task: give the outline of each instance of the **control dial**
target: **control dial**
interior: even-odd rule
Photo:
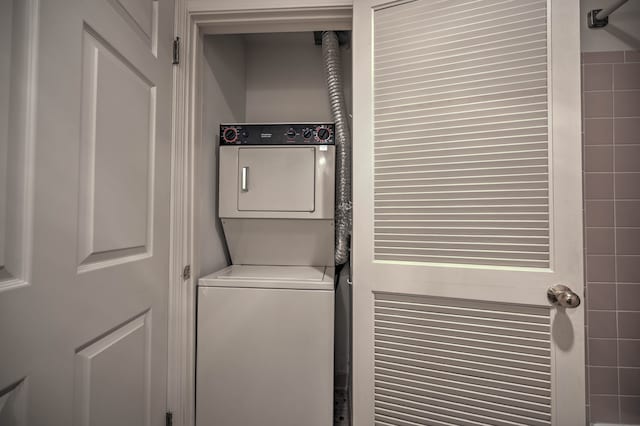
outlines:
[[[312,129],[308,128],[304,128],[306,129],[303,129],[302,134],[304,139],[309,139],[312,137],[313,133]]]
[[[231,127],[227,127],[229,128],[224,129],[222,137],[223,137],[224,142],[229,143],[233,143],[237,140],[238,136],[238,132],[236,128]]]
[[[288,139],[295,139],[296,133],[295,129],[291,128],[287,131],[286,135]]]
[[[319,126],[316,130],[316,139],[320,142],[324,142],[328,140],[331,136],[331,131],[330,129],[325,127]]]

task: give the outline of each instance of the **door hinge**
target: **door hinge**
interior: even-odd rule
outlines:
[[[173,42],[173,60],[172,65],[176,65],[180,63],[180,37],[175,37],[174,41]]]
[[[166,419],[166,426],[173,426],[173,416],[172,412],[166,412],[165,421]]]
[[[186,265],[183,269],[183,272],[182,276],[184,280],[187,280],[191,278],[191,267],[190,265]]]

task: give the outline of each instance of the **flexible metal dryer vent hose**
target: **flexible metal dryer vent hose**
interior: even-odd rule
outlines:
[[[349,253],[349,237],[351,233],[352,219],[351,158],[351,139],[344,95],[340,55],[339,40],[337,34],[332,31],[324,31],[322,35],[322,47],[324,66],[328,89],[330,106],[335,126],[336,160],[336,201],[335,224],[336,231],[335,254],[335,265],[341,265],[348,261]]]

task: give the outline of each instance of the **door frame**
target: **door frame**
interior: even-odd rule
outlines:
[[[201,98],[198,89],[199,69],[202,52],[201,34],[229,34],[232,27],[238,33],[240,28],[246,27],[246,32],[283,32],[282,27],[285,23],[288,31],[311,31],[314,25],[318,28],[331,29],[331,24],[344,25],[346,18],[352,27],[353,0],[175,0],[175,21],[174,36],[180,38],[180,63],[174,66],[173,85],[173,123],[171,179],[170,280],[169,299],[168,370],[167,411],[173,414],[172,418],[174,426],[195,426],[195,364],[196,290],[199,267],[197,263],[197,232],[195,228],[197,159],[196,155],[200,129]],[[190,275],[184,279],[183,274],[186,265],[190,265]]]

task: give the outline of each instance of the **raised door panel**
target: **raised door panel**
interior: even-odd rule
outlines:
[[[0,425],[7,426],[27,426],[27,413],[26,409],[27,393],[28,386],[26,377],[0,391]]]
[[[122,426],[148,426],[150,422],[149,404],[150,400],[150,378],[151,358],[150,345],[151,333],[150,310],[114,330],[107,333],[94,342],[76,352],[76,393],[75,418],[78,426],[107,426],[116,424]]]
[[[154,56],[157,55],[157,28],[158,0],[109,0],[115,9],[128,24],[131,28],[150,48]]]
[[[81,173],[79,245],[81,265],[114,259],[127,260],[133,255],[148,253],[151,246],[152,221],[153,165],[155,114],[155,86],[134,65],[115,51],[103,40],[89,29],[85,28],[84,41],[82,138],[81,143]]]
[[[31,184],[33,168],[32,163],[35,95],[36,91],[36,78],[34,61],[37,54],[37,44],[35,24],[39,18],[35,0],[27,1],[4,1],[0,6],[0,21],[1,27],[0,58],[0,289],[19,286],[29,282],[30,247],[32,190]]]
[[[154,17],[154,5],[155,1],[145,0],[114,0],[121,4],[128,13],[135,21],[140,28],[149,36],[151,35]]]

